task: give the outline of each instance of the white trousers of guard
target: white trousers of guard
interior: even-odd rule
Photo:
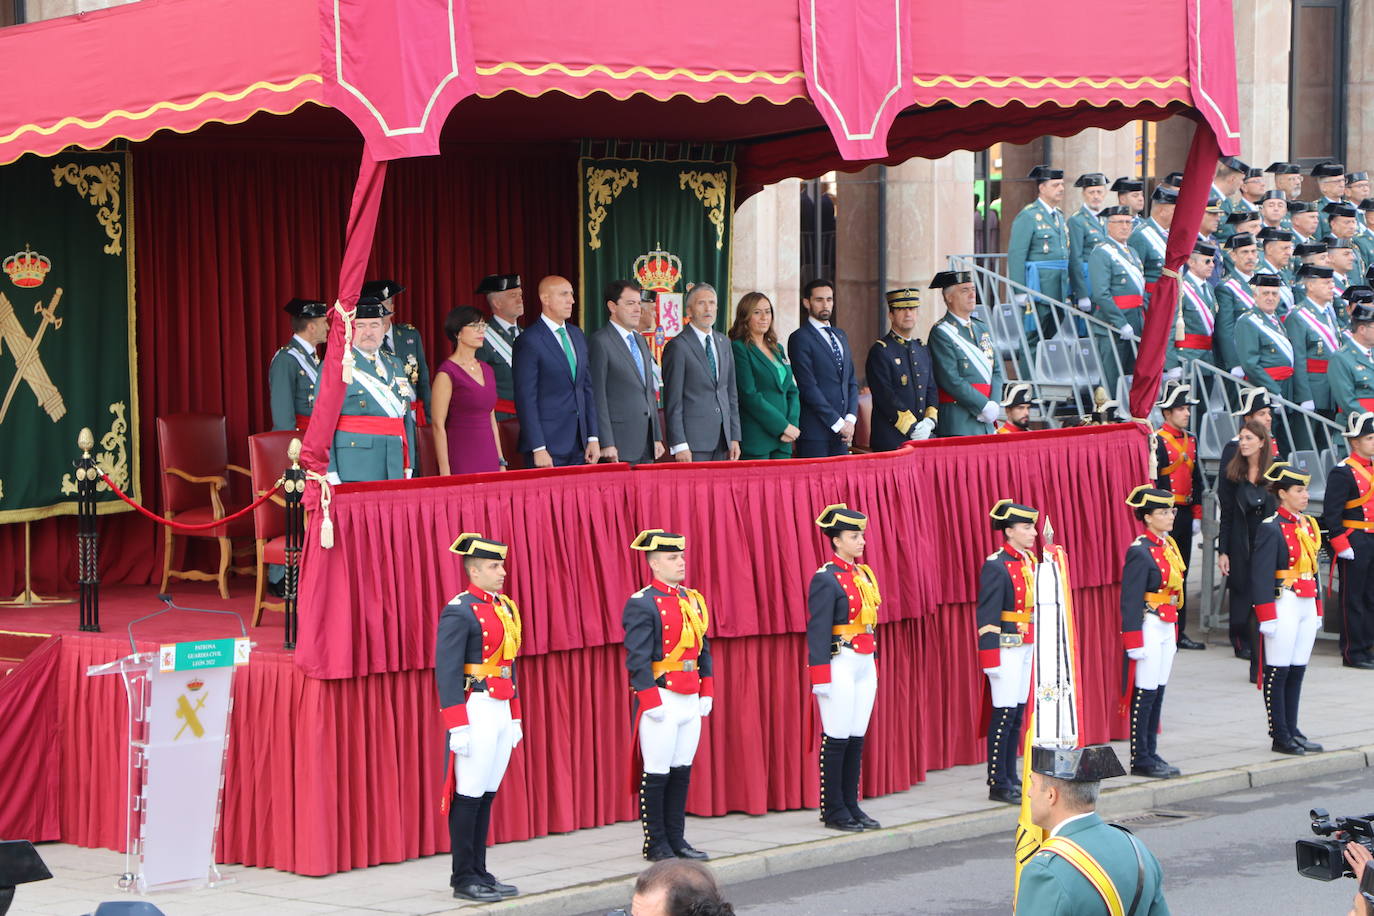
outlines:
[[[1144,613],[1142,627],[1143,647],[1146,653],[1145,658],[1136,661],[1135,676],[1135,687],[1146,690],[1153,690],[1167,684],[1176,652],[1176,624],[1163,622],[1156,614]]]
[[[662,703],[657,709],[664,711],[663,721],[655,721],[646,711],[641,713],[639,723],[639,740],[644,772],[652,774],[668,774],[670,768],[692,764],[700,738],[701,724],[700,698],[698,693],[683,694],[660,688],[659,693]]]
[[[858,653],[850,648],[842,646],[837,654],[831,657],[830,666],[831,683],[829,696],[817,696],[823,730],[826,735],[839,739],[864,736],[868,727],[876,695],[877,681],[875,655]]]
[[[1274,635],[1264,637],[1264,652],[1263,661],[1266,666],[1304,666],[1310,659],[1321,619],[1317,613],[1317,598],[1300,598],[1290,590],[1284,588],[1276,599],[1276,620],[1279,627]]]
[[[1000,666],[987,671],[993,706],[999,708],[1013,708],[1028,701],[1032,672],[1033,644],[1000,649]]]
[[[498,790],[511,756],[513,736],[512,720],[509,701],[492,699],[486,692],[473,691],[468,695],[466,702],[470,731],[469,755],[454,755],[456,769],[456,790],[459,795],[476,798]]]

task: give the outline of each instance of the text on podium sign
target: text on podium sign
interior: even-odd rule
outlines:
[[[182,671],[243,665],[249,661],[250,640],[246,637],[181,642],[161,645],[159,655],[159,667],[161,672]]]

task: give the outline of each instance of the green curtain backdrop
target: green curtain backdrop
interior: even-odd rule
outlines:
[[[75,512],[76,485],[72,470],[79,430],[88,426],[94,434],[96,460],[120,487],[137,499],[138,463],[133,245],[129,159],[126,153],[69,153],[47,158],[28,156],[0,170],[0,396],[0,522],[16,522]],[[101,483],[101,512],[126,509]]]
[[[608,319],[602,294],[607,283],[616,279],[635,279],[660,294],[661,311],[680,301],[690,284],[707,282],[718,291],[718,327],[725,330],[730,319],[730,275],[735,173],[732,163],[689,159],[609,158],[582,157],[579,161],[580,237],[580,325],[589,332],[605,325]],[[673,336],[680,328],[666,319],[660,338]]]

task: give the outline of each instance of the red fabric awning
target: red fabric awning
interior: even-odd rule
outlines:
[[[654,139],[679,133],[682,127],[649,110],[634,118],[614,105],[575,106],[588,97],[709,100],[753,108],[761,101],[782,117],[744,118],[733,136],[757,136],[776,120],[774,138],[801,138],[827,160],[867,161],[938,153],[1003,137],[1004,121],[1049,122],[1061,133],[1192,109],[1210,123],[1225,154],[1238,151],[1233,24],[1229,0],[1166,0],[1104,4],[1093,0],[1051,0],[1027,6],[998,0],[874,2],[870,0],[702,0],[689,5],[535,0],[416,0],[381,5],[348,0],[143,0],[122,7],[0,30],[0,52],[17,78],[0,85],[0,164],[30,152],[49,155],[70,144],[96,149],[117,138],[143,139],[158,130],[190,131],[210,121],[236,123],[260,111],[281,114],[308,102],[340,108],[355,125],[376,159],[437,152],[439,131],[453,105],[466,98],[518,112],[521,98],[557,94],[579,112],[581,135]],[[937,111],[947,142],[903,143],[902,120]],[[1148,42],[1111,40],[1123,36],[1149,36]],[[702,131],[721,133],[703,118]]]

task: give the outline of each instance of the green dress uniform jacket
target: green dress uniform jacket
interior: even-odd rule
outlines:
[[[1144,327],[1145,288],[1146,276],[1141,258],[1135,249],[1106,238],[1089,255],[1089,294],[1095,315],[1115,328],[1131,326],[1139,337]]]
[[[1175,331],[1169,335],[1169,345],[1165,362],[1165,369],[1189,366],[1192,360],[1199,359],[1210,362],[1214,359],[1213,352],[1216,317],[1216,302],[1212,285],[1188,272],[1184,277],[1178,315],[1175,324]],[[1180,320],[1182,324],[1182,340],[1177,331],[1177,325]]]
[[[1328,379],[1329,362],[1342,345],[1342,336],[1332,314],[1305,297],[1285,320],[1284,327],[1293,346],[1294,364],[1293,400],[1300,403],[1311,399],[1317,411],[1330,411],[1333,407]]]
[[[1356,248],[1358,255],[1357,263],[1351,273],[1358,278],[1364,276],[1369,266],[1374,264],[1374,231],[1363,225],[1358,230],[1352,241]]]
[[[890,451],[901,447],[916,424],[928,417],[938,420],[938,394],[930,350],[917,339],[905,339],[891,330],[871,346],[866,359],[866,378],[872,394],[872,411],[870,447],[873,451]]]
[[[412,325],[401,323],[393,323],[391,331],[392,346],[383,343],[383,349],[396,357],[415,393],[414,397],[423,407],[423,419],[420,410],[415,411],[417,419],[422,419],[421,425],[427,425],[430,407],[430,374],[421,340],[417,330]]]
[[[1256,274],[1270,274],[1279,276],[1282,282],[1279,288],[1281,297],[1279,306],[1276,312],[1276,317],[1283,319],[1294,306],[1296,302],[1292,288],[1295,279],[1290,271],[1286,268],[1280,270],[1265,259],[1261,253],[1256,270]]]
[[[288,345],[278,350],[269,364],[269,384],[272,430],[293,430],[304,427],[297,424],[297,417],[308,417],[312,414],[317,388],[320,359],[294,335]]]
[[[1085,206],[1068,217],[1070,280],[1073,302],[1090,297],[1088,271],[1088,258],[1095,247],[1106,238],[1104,228],[1099,217]]]
[[[1233,268],[1214,291],[1217,307],[1217,315],[1215,335],[1215,349],[1222,369],[1227,370],[1239,366],[1234,339],[1235,324],[1240,317],[1254,307],[1254,292],[1249,281],[1253,275],[1246,276]]]
[[[340,413],[339,426],[335,433],[330,458],[330,471],[336,473],[341,482],[371,481],[404,478],[407,468],[416,466],[416,426],[411,405],[414,393],[400,363],[395,356],[379,350],[374,362],[354,347],[353,381],[346,387]],[[399,420],[405,435],[405,444],[396,434],[349,430],[351,418]]]
[[[1235,328],[1235,343],[1239,365],[1252,385],[1263,387],[1271,393],[1292,401],[1293,353],[1292,345],[1277,317],[1268,315],[1258,309],[1253,309],[1237,320]]]
[[[514,418],[514,388],[512,367],[513,363],[513,345],[519,331],[513,326],[511,330],[504,329],[500,323],[493,318],[488,327],[483,344],[476,352],[476,358],[492,368],[496,386],[498,400],[496,414],[498,420]]]
[[[1067,301],[1071,290],[1068,281],[1069,235],[1064,213],[1056,208],[1050,208],[1038,199],[1025,207],[1014,219],[1008,250],[1008,278],[1033,289],[1038,288],[1046,297],[1059,301]],[[1036,267],[1040,262],[1064,262],[1042,270]]]
[[[1315,202],[1318,214],[1318,228],[1315,234],[1315,238],[1319,239],[1323,239],[1330,234],[1330,229],[1329,218],[1324,209],[1328,204],[1343,202],[1335,199],[1323,196]]]
[[[1057,835],[1073,841],[1091,856],[1106,873],[1114,886],[1124,909],[1140,893],[1135,916],[1168,916],[1169,910],[1164,896],[1162,868],[1152,853],[1123,829],[1106,823],[1095,812],[1061,825]],[[1030,858],[1021,872],[1015,911],[1026,916],[1081,916],[1108,912],[1101,895],[1078,869],[1062,856],[1043,849]],[[1143,863],[1143,882],[1139,877]]]
[[[993,424],[983,422],[978,418],[988,401],[999,401],[1002,382],[1001,374],[988,325],[972,315],[967,325],[948,312],[932,329],[928,344],[933,361],[939,401],[937,431],[940,436],[983,435],[993,433]]]
[[[1127,243],[1139,256],[1144,272],[1147,296],[1151,293],[1162,271],[1167,242],[1168,231],[1159,225],[1154,219],[1150,218],[1143,221],[1132,233]]]
[[[778,439],[789,424],[798,428],[800,421],[799,392],[783,346],[777,346],[772,360],[746,340],[734,340],[731,345],[733,350],[741,429],[740,450],[743,459],[773,459],[791,457],[793,446]]]
[[[1348,416],[1352,413],[1374,410],[1374,358],[1356,344],[1347,340],[1330,361],[1328,369],[1328,379],[1332,399],[1337,410]],[[1343,415],[1342,424],[1347,421]]]

